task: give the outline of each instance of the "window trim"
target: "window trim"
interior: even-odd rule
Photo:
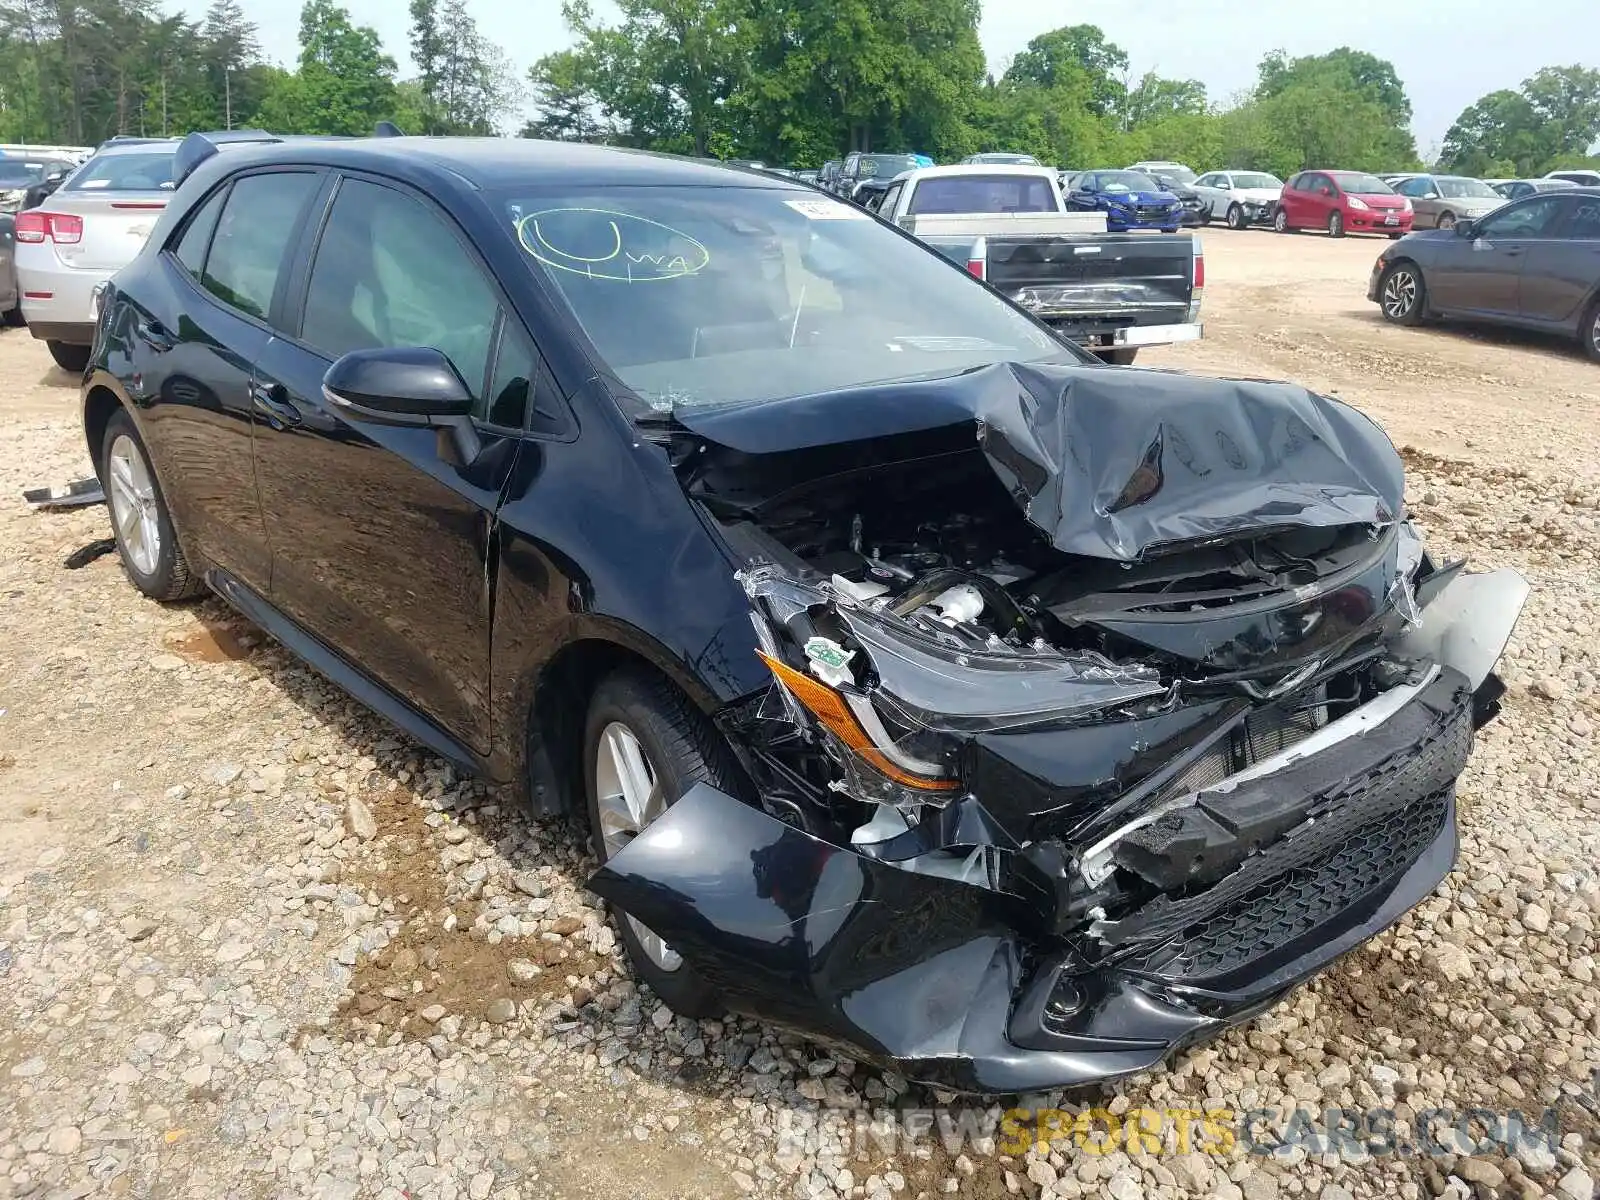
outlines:
[[[225,209],[232,189],[233,179],[229,177],[207,192],[196,202],[190,206],[162,248],[161,253],[178,266],[185,276],[198,286],[201,281],[178,256],[179,248],[204,209],[215,199],[220,198],[220,205],[217,222],[213,225],[201,254],[201,275],[220,223],[221,212]]]
[[[557,387],[543,347],[512,304],[501,280],[462,226],[447,209],[425,193],[403,181],[368,170],[332,166],[314,222],[302,232],[289,278],[294,289],[284,296],[283,328],[275,331],[276,335],[303,351],[332,364],[326,353],[302,337],[304,313],[313,266],[337,198],[347,180],[390,189],[415,201],[439,218],[486,281],[497,302],[497,313],[483,380],[478,385],[488,410],[488,392],[498,368],[506,323],[514,319],[533,350],[536,378],[530,381],[530,390],[521,428],[494,424],[475,415],[470,418],[475,427],[488,433],[567,443],[578,438],[579,425],[568,397]],[[561,428],[552,432],[531,429],[537,391],[546,380],[561,415]]]
[[[1509,202],[1487,215],[1474,225],[1473,234],[1502,241],[1559,241],[1570,218],[1571,208],[1563,202],[1569,198],[1559,192],[1537,192],[1521,201]],[[1507,215],[1506,210],[1533,206],[1544,201],[1552,203],[1559,208],[1553,224],[1537,233],[1506,233],[1496,234],[1483,229],[1482,223],[1499,216]]]

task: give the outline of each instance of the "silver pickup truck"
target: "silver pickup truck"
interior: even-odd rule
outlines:
[[[1204,330],[1198,319],[1204,284],[1204,262],[1200,239],[1190,234],[1106,233],[1103,213],[1067,211],[1052,169],[1026,166],[966,165],[917,169],[899,175],[867,205],[879,216],[961,264],[1047,323],[1111,363],[1131,364],[1140,347],[1200,339]]]

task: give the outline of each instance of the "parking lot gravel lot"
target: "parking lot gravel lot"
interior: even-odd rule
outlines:
[[[0,1197],[150,1196],[439,1198],[1010,1195],[1143,1197],[1592,1196],[1600,1165],[1594,1072],[1600,1069],[1600,688],[1600,371],[1563,343],[1497,332],[1386,326],[1363,297],[1368,269],[1385,242],[1207,230],[1206,341],[1146,355],[1147,365],[1298,381],[1356,404],[1388,428],[1409,464],[1408,502],[1437,554],[1523,571],[1534,590],[1501,669],[1510,687],[1502,718],[1483,732],[1461,787],[1462,854],[1456,872],[1411,917],[1263,1016],[1156,1072],[1087,1094],[1023,1098],[1027,1106],[1132,1110],[1392,1109],[1401,1136],[1430,1108],[1555,1111],[1561,1140],[1553,1151],[1535,1139],[1471,1157],[1382,1155],[1299,1143],[1272,1157],[1176,1137],[1095,1154],[1070,1138],[1023,1151],[996,1121],[1003,1105],[936,1095],[750,1021],[681,1021],[631,983],[607,919],[582,889],[590,861],[574,825],[530,820],[507,795],[458,778],[212,600],[166,609],[141,599],[110,556],[69,571],[62,560],[109,529],[104,509],[34,513],[19,491],[86,473],[75,385],[21,329],[0,333]],[[869,1134],[856,1111],[941,1109],[989,1135],[946,1146],[936,1129],[908,1144]]]

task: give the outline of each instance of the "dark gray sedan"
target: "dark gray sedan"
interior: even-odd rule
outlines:
[[[1414,325],[1431,318],[1467,318],[1557,333],[1577,338],[1590,357],[1600,363],[1600,188],[1576,188],[1534,195],[1508,203],[1482,219],[1459,221],[1453,229],[1415,232],[1389,246],[1376,260],[1369,283],[1368,299],[1379,304],[1384,317],[1391,322]]]

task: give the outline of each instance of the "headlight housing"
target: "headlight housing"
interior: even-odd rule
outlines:
[[[1352,209],[1364,211],[1368,210],[1370,206],[1358,197],[1354,196],[1349,196],[1346,198],[1348,206]]]

